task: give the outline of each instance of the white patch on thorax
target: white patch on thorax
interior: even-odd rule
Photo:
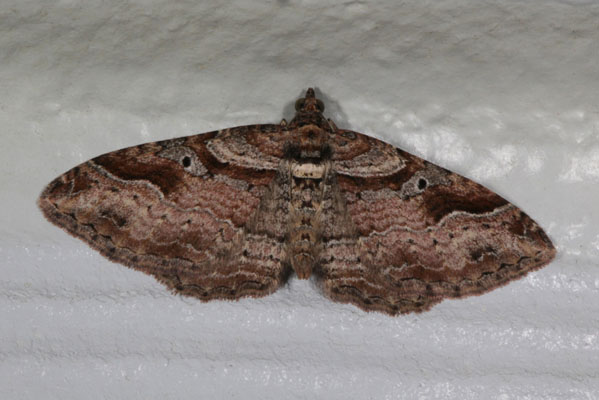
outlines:
[[[325,166],[321,164],[304,163],[302,164],[296,164],[292,165],[292,176],[299,178],[316,179],[320,179],[324,176]]]

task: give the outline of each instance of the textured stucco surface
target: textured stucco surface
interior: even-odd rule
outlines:
[[[302,1],[171,2],[164,0],[125,3],[114,0],[98,2],[7,0],[0,2],[0,309],[0,399],[131,399],[200,398],[271,399],[336,398],[407,399],[599,399],[599,5],[581,1],[418,1],[340,2]],[[268,299],[209,303],[173,296],[150,277],[111,262],[44,220],[34,203],[43,186],[57,175],[91,157],[126,146],[244,124],[273,122],[292,117],[295,98],[314,85],[337,125],[370,134],[480,182],[525,210],[544,227],[558,248],[558,259],[542,270],[484,296],[445,302],[426,313],[392,318],[327,301],[313,282],[294,280]]]

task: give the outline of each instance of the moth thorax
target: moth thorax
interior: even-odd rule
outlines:
[[[299,128],[299,134],[297,137],[297,144],[299,148],[299,155],[300,159],[320,159],[324,158],[323,149],[326,149],[329,138],[328,133],[317,125],[309,124]]]

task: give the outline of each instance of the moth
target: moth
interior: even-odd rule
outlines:
[[[284,284],[293,271],[302,280],[314,275],[326,296],[335,301],[353,304],[364,310],[383,312],[392,315],[423,311],[446,298],[456,298],[488,292],[545,265],[553,259],[556,251],[546,233],[524,212],[495,193],[470,180],[367,135],[340,128],[323,116],[324,105],[311,88],[295,103],[296,115],[289,123],[249,125],[131,147],[101,155],[74,168],[54,179],[43,191],[37,203],[49,221],[89,244],[109,259],[151,275],[174,292],[204,300],[268,296]]]

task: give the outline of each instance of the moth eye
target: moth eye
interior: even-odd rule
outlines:
[[[426,188],[428,183],[427,182],[425,179],[421,178],[418,181],[417,185],[419,190],[422,190]]]
[[[191,158],[188,156],[184,156],[181,161],[182,164],[184,168],[191,166]]]
[[[356,136],[354,132],[344,132],[340,135],[343,137],[350,140],[355,140],[356,138]]]
[[[297,100],[295,104],[295,109],[296,111],[300,111],[304,105],[305,101],[305,99],[303,98],[301,98]]]
[[[317,106],[320,112],[324,112],[325,107],[323,102],[321,100],[317,99]]]

